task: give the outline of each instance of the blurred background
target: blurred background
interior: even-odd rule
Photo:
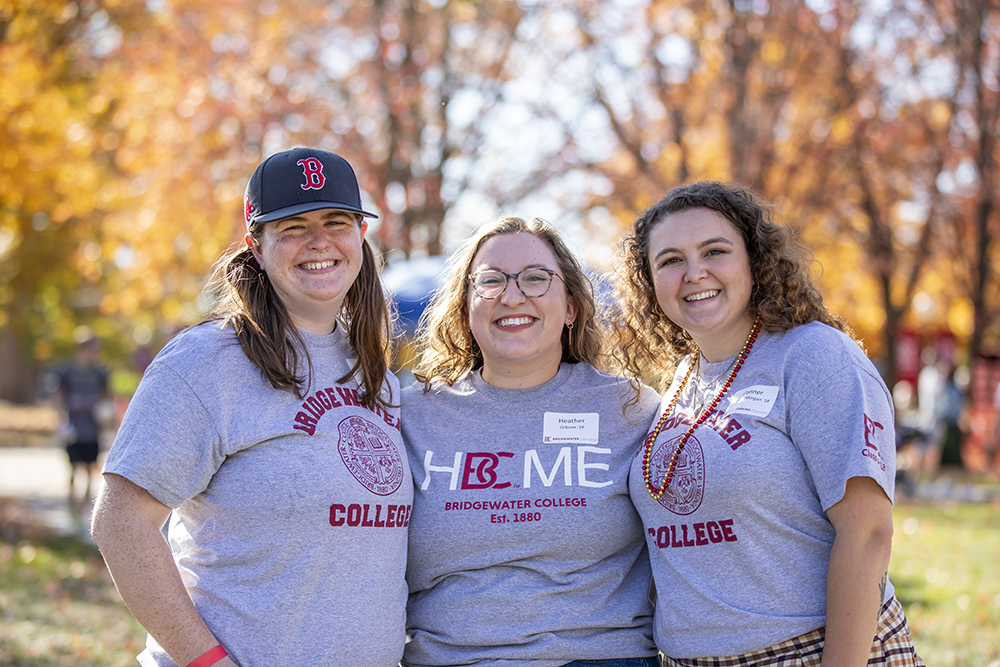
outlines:
[[[916,382],[924,348],[934,348],[937,364],[967,366],[969,387],[982,402],[1000,375],[1000,205],[997,138],[1000,115],[1000,7],[995,0],[689,0],[300,0],[294,2],[215,0],[0,0],[0,400],[26,404],[38,399],[45,367],[71,356],[76,340],[95,334],[104,341],[103,359],[117,369],[135,372],[171,335],[209,310],[212,296],[203,290],[215,258],[242,235],[241,194],[255,165],[273,152],[301,144],[341,153],[357,168],[366,202],[382,215],[370,233],[393,271],[406,271],[407,261],[445,254],[474,228],[503,211],[539,215],[563,229],[596,271],[610,267],[619,234],[646,207],[683,180],[729,179],[758,188],[813,250],[825,297],[857,330],[891,385]]]
[[[477,226],[506,211],[543,217],[562,229],[596,278],[614,267],[616,240],[641,211],[678,183],[699,179],[733,180],[760,190],[813,252],[824,298],[854,326],[897,399],[903,489],[918,497],[956,501],[951,492],[928,490],[941,462],[989,481],[1000,465],[1000,169],[1000,3],[993,0],[354,0],[0,0],[0,446],[19,449],[58,444],[59,415],[52,409],[57,370],[71,362],[78,343],[97,338],[112,390],[101,412],[108,439],[146,365],[172,335],[211,310],[213,295],[204,289],[218,255],[243,236],[242,193],[253,168],[269,154],[302,144],[340,153],[356,168],[367,208],[381,214],[368,233],[386,260],[385,281],[402,306],[400,370],[404,375],[414,325],[448,253]],[[986,622],[1000,622],[1000,584],[985,598]],[[991,492],[962,487],[959,502],[989,502]],[[2,497],[21,476],[10,463]],[[0,562],[14,563],[20,551],[12,547]]]

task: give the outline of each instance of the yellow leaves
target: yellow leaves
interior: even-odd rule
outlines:
[[[23,111],[17,118],[16,129],[23,132],[30,131],[34,124],[34,115],[29,111]]]
[[[102,315],[111,316],[118,312],[118,299],[116,294],[112,293],[107,293],[102,298],[99,304],[99,311]]]
[[[669,169],[669,173],[674,173],[680,165],[681,160],[683,156],[683,152],[680,146],[674,142],[670,142],[663,147],[660,154],[659,162],[661,162]]]
[[[717,114],[705,118],[699,127],[690,126],[684,134],[683,140],[686,145],[700,147],[689,156],[690,162],[689,166],[693,176],[699,179],[724,180],[728,178],[730,173],[729,156],[729,141],[728,134],[725,130],[726,119]]]
[[[115,113],[112,119],[112,126],[119,130],[124,130],[129,125],[130,117],[128,111],[123,108]]]
[[[452,12],[455,21],[459,23],[467,22],[471,22],[475,20],[477,16],[477,11],[475,2],[463,1],[449,3],[449,8]]]
[[[938,131],[943,130],[951,121],[952,116],[949,104],[944,100],[935,100],[932,104],[930,109],[929,120],[933,128]]]
[[[53,222],[59,224],[63,223],[71,217],[74,212],[74,208],[70,202],[66,201],[61,201],[55,205],[51,213],[51,218]]]
[[[66,132],[66,138],[69,142],[78,144],[87,149],[93,148],[93,135],[85,124],[79,122],[70,125]]]
[[[131,171],[131,167],[137,156],[137,152],[130,146],[126,145],[115,153],[114,161],[116,166],[123,171],[127,172]]]
[[[20,241],[21,236],[15,226],[16,221],[11,219],[12,216],[5,215],[0,226],[0,261],[4,261],[10,253],[16,248]],[[0,298],[0,305],[3,305],[4,299]]]
[[[119,305],[120,312],[127,317],[135,314],[138,307],[138,300],[134,294],[130,292],[126,292],[121,298]]]
[[[786,53],[785,45],[778,39],[769,39],[761,46],[761,57],[764,63],[771,67],[775,67],[779,65],[784,61]]]
[[[862,298],[862,302],[856,304],[856,309],[853,317],[849,317],[852,326],[862,337],[866,342],[866,346],[870,354],[877,357],[883,354],[881,334],[885,326],[886,318],[886,313],[881,304],[867,296],[875,293],[873,284],[869,290],[859,291],[858,296]],[[849,312],[843,310],[839,312]]]
[[[107,108],[110,100],[102,92],[90,98],[86,106],[87,111],[91,114],[96,115],[102,114]]]
[[[159,26],[164,27],[168,27],[175,23],[175,16],[169,4],[164,3],[158,11],[154,14],[154,19]]]
[[[217,239],[211,238],[205,238],[199,246],[200,255],[199,259],[209,264],[211,264],[219,255],[221,251],[220,245]]]
[[[853,122],[845,115],[840,115],[834,119],[830,127],[830,138],[838,145],[842,145],[848,142],[855,132],[855,127]]]
[[[86,30],[69,31],[98,7],[64,0],[0,0],[0,17],[14,5],[21,14],[0,47],[0,211],[17,210],[19,229],[31,235],[31,214],[42,210],[79,251],[68,261],[68,248],[60,256],[68,280],[96,279],[108,294],[96,307],[105,317],[148,316],[154,329],[192,315],[192,305],[217,253],[240,236],[240,201],[245,180],[261,156],[288,143],[323,142],[350,155],[368,192],[382,191],[387,166],[404,170],[421,159],[421,147],[402,142],[390,153],[383,102],[417,135],[424,121],[450,144],[452,129],[421,107],[433,95],[423,73],[455,77],[456,85],[498,90],[514,60],[489,61],[521,35],[504,32],[525,9],[515,1],[431,3],[411,26],[395,7],[380,16],[373,3],[271,2],[252,7],[234,0],[108,1],[99,6],[121,30],[120,52],[96,59]],[[625,223],[678,179],[745,177],[773,198],[788,197],[781,209],[793,217],[840,206],[837,225],[808,239],[829,268],[823,291],[873,343],[883,321],[864,251],[855,244],[868,233],[868,219],[859,212],[864,193],[848,184],[857,177],[846,164],[855,138],[857,108],[835,42],[818,31],[807,7],[772,7],[766,16],[733,16],[730,3],[654,0],[644,7],[648,20],[635,34],[598,34],[594,74],[606,75],[601,56],[614,53],[620,40],[653,38],[624,69],[620,93],[631,100],[619,121],[653,168],[641,175],[631,153],[620,147],[596,156],[602,177],[615,184],[608,209]],[[898,164],[883,167],[884,151],[900,145],[900,162],[921,162],[921,152],[905,153],[905,133],[891,127],[873,139],[881,142],[861,158],[872,172],[876,199],[898,187],[890,174],[905,172]],[[410,44],[412,90],[397,71],[382,79],[372,72],[382,62],[371,35],[399,44],[417,27],[421,38]],[[667,38],[683,41],[691,61],[654,71],[644,60]],[[436,20],[456,22],[469,45],[452,52],[457,73],[436,59],[445,37]],[[632,22],[599,20],[611,5],[587,2],[580,15],[607,32]],[[944,130],[950,120],[948,104],[940,101],[919,108],[930,125]],[[537,54],[516,44],[517,66],[531,71],[554,44],[542,41]],[[871,90],[861,90],[870,126],[882,123],[882,103]],[[6,222],[0,228],[0,259],[23,241]],[[337,51],[341,69],[322,67],[320,44]],[[76,45],[49,48],[60,32],[84,39]],[[739,41],[735,33],[747,22],[764,29]],[[591,73],[577,68],[573,88],[586,88]],[[536,165],[514,163],[508,169],[530,172]],[[830,227],[822,220],[799,223],[804,227]],[[922,283],[919,289],[937,295],[940,289]],[[86,252],[90,242],[100,243],[98,254]],[[562,119],[572,131],[574,113]],[[855,248],[840,247],[838,234]]]
[[[48,361],[52,355],[52,344],[47,340],[41,339],[36,341],[33,346],[33,350],[34,358],[42,362]]]
[[[169,320],[175,322],[181,321],[183,315],[186,307],[178,300],[174,298],[165,300],[162,306],[162,311],[165,317]]]
[[[949,305],[946,320],[950,331],[958,336],[964,337],[972,334],[974,325],[974,309],[971,301],[967,298],[959,298],[952,301]]]

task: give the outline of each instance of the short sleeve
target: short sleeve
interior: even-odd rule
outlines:
[[[225,458],[218,431],[206,408],[188,383],[167,365],[154,363],[147,370],[130,402],[104,467],[104,472],[121,475],[146,490],[161,503],[174,508],[205,490]]]
[[[789,413],[788,432],[801,453],[810,472],[824,512],[843,498],[848,478],[860,476],[871,477],[882,487],[889,499],[893,500],[895,469],[895,438],[892,408],[885,385],[873,372],[856,363],[849,363],[810,390],[806,399]]]

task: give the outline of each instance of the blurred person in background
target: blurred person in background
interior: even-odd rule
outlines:
[[[139,664],[162,667],[314,665],[356,667],[389,667],[398,663],[404,644],[406,526],[412,501],[412,484],[399,430],[399,385],[388,369],[390,310],[384,299],[374,252],[364,237],[367,225],[354,170],[341,157],[321,150],[298,148],[271,156],[259,165],[247,185],[245,201],[246,244],[220,259],[217,275],[223,298],[211,318],[176,335],[149,365],[127,410],[107,460],[92,529],[124,602],[150,634]],[[169,546],[160,532],[169,515]]]
[[[420,355],[413,375],[422,383],[403,389],[403,434],[416,484],[407,573],[410,590],[407,621],[410,637],[402,665],[659,666],[651,634],[650,571],[640,520],[628,497],[627,470],[658,404],[658,397],[649,387],[632,387],[627,380],[602,372],[603,330],[598,321],[591,284],[558,233],[541,219],[507,216],[486,225],[453,256],[445,284],[433,297],[419,341]]]
[[[917,391],[920,437],[916,440],[918,454],[917,481],[932,481],[936,475],[940,462],[943,431],[939,424],[939,404],[941,400],[944,381],[943,364],[939,361],[936,349],[927,346],[921,353],[922,367],[917,376]]]
[[[993,415],[993,429],[992,438],[987,438],[987,445],[985,449],[986,459],[986,470],[989,472],[1000,472],[1000,383],[998,383],[994,391],[992,399]]]
[[[935,434],[939,443],[939,468],[965,468],[962,456],[962,447],[965,436],[964,428],[965,406],[965,393],[957,378],[959,368],[951,367],[945,377],[935,403],[935,415],[936,419]]]
[[[99,414],[102,404],[109,398],[108,377],[107,371],[96,363],[101,349],[101,340],[95,337],[88,336],[77,344],[74,361],[57,371],[58,385],[56,389],[56,401],[62,413],[60,429],[70,464],[68,498],[71,510],[78,511],[89,505],[92,500],[92,482],[97,469],[97,462],[100,450],[101,419]],[[76,480],[83,476],[83,493],[76,493]]]
[[[922,421],[914,400],[913,384],[905,380],[900,380],[893,386],[892,395],[895,416],[894,421],[896,436],[896,491],[911,496],[915,494],[917,477],[920,471],[921,455],[929,434],[921,425]]]
[[[803,666],[924,665],[915,652],[904,615],[887,576],[892,534],[895,449],[892,400],[886,385],[840,318],[828,311],[810,276],[803,252],[755,193],[735,185],[704,181],[675,188],[637,220],[625,239],[618,354],[627,371],[635,377],[659,377],[664,393],[662,410],[629,473],[631,496],[642,518],[656,587],[654,637],[669,666]]]

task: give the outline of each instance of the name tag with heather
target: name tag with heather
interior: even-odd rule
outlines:
[[[743,389],[733,394],[724,414],[725,418],[733,414],[748,414],[755,417],[764,417],[768,415],[774,405],[778,392],[778,387],[758,385]]]
[[[599,443],[599,413],[561,413],[545,412],[544,416],[543,431],[543,443],[572,443],[595,444]]]

